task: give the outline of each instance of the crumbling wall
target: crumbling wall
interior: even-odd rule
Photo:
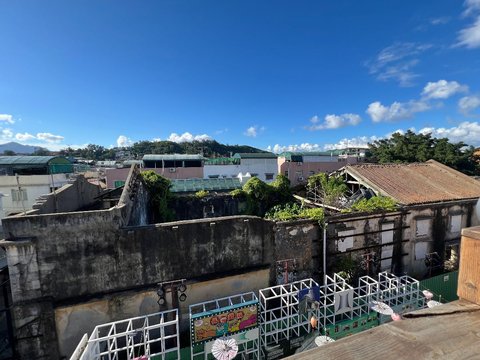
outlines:
[[[28,212],[29,215],[35,215],[67,212],[76,211],[92,204],[96,201],[95,197],[99,196],[102,190],[100,186],[92,184],[85,179],[82,175],[79,175],[72,184],[65,185],[54,192],[41,196],[32,207],[34,209]]]

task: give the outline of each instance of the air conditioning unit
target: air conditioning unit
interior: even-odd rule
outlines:
[[[176,168],[169,168],[169,172],[172,173],[176,172]]]

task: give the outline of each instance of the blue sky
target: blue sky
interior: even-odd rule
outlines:
[[[230,144],[245,144],[278,151],[288,149],[311,150],[362,144],[388,135],[397,130],[412,129],[480,146],[480,0],[454,1],[448,0],[340,1],[254,1],[164,0],[20,1],[0,0],[0,142],[14,141],[56,149],[93,143],[105,146],[127,145],[135,141],[156,139],[180,141],[207,138]]]

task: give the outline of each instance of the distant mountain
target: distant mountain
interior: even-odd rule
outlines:
[[[5,151],[12,151],[17,154],[31,154],[35,152],[37,150],[41,148],[39,147],[27,145],[23,145],[15,142],[8,142],[10,143],[0,144],[0,155],[3,155]]]

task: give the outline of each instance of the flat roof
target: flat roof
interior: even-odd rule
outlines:
[[[163,161],[182,160],[203,160],[204,158],[202,155],[198,154],[147,154],[143,156],[143,160],[146,161],[158,161],[165,160]]]
[[[253,159],[257,158],[262,159],[272,159],[277,158],[277,155],[273,153],[267,152],[263,153],[238,153],[234,154],[234,158]]]

